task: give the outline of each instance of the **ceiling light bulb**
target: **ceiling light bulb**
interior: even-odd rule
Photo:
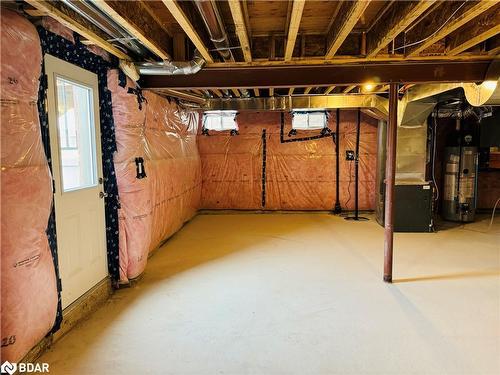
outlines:
[[[369,83],[365,84],[364,83],[363,87],[365,91],[371,91],[376,87],[373,84]]]

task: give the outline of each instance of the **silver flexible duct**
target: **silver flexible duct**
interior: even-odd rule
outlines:
[[[203,0],[205,1],[196,0],[195,4],[208,31],[211,40],[224,61],[233,62],[235,61],[234,57],[232,53],[228,38],[223,21],[216,4],[213,0]],[[250,93],[245,89],[240,89],[243,97],[246,98],[250,97]]]
[[[134,63],[137,69],[141,75],[188,75],[195,74],[203,68],[205,64],[205,60],[199,55],[198,51],[195,51],[195,57],[190,61],[185,62],[185,61],[178,62],[174,61],[152,62],[146,62]]]

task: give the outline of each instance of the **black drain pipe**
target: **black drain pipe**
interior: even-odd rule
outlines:
[[[339,144],[340,140],[339,136],[340,120],[340,109],[336,109],[336,129],[335,133],[336,137],[334,139],[335,144],[336,160],[336,198],[335,205],[333,213],[336,214],[340,214],[342,210],[340,203],[340,173],[339,156],[340,148]]]
[[[355,214],[352,218],[351,216],[345,217],[346,220],[363,221],[369,220],[368,218],[359,216],[359,159],[360,137],[361,113],[360,109],[358,109],[357,114],[356,142],[355,149]]]

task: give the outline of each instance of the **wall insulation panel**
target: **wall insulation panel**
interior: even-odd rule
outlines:
[[[196,113],[182,110],[177,104],[150,92],[145,92],[143,100],[138,96],[133,83],[128,79],[124,88],[120,86],[117,71],[110,71],[108,78],[108,86],[113,96],[113,112],[118,152],[114,156],[121,207],[119,211],[120,229],[120,278],[123,283],[140,275],[144,270],[149,252],[174,233],[187,221],[193,217],[198,209],[201,192],[201,164],[196,143],[196,133],[200,116]],[[138,158],[142,158],[145,177],[138,176]]]
[[[242,112],[237,117],[240,135],[232,136],[227,132],[210,131],[210,136],[198,135],[198,141],[202,165],[203,184],[201,208],[208,209],[251,209],[288,210],[332,210],[335,202],[335,146],[331,137],[301,142],[280,143],[280,112]],[[377,136],[377,120],[361,115],[359,202],[360,209],[373,209],[375,200],[375,183]],[[340,200],[343,209],[354,209],[354,162],[345,160],[346,150],[355,150],[357,111],[340,111]],[[319,134],[319,130],[299,131],[295,137],[287,137],[291,127],[291,116],[285,113],[285,139],[301,138]],[[266,161],[265,174],[265,204],[262,206],[264,145],[262,133],[266,129],[265,140]],[[330,112],[329,127],[335,132],[335,112]]]
[[[52,192],[51,177],[42,144],[37,105],[39,79],[41,70],[41,51],[39,38],[35,28],[30,22],[13,12],[2,10],[1,15],[1,108],[1,200],[2,204],[1,223],[1,334],[2,343],[1,354],[2,360],[18,361],[39,341],[49,332],[55,320],[58,299],[54,266],[47,239],[46,230],[52,203]]]

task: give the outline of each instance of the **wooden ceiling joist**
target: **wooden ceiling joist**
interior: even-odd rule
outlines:
[[[293,86],[292,88],[289,88],[288,94],[289,96],[293,95],[294,90]]]
[[[314,88],[312,87],[306,87],[304,91],[305,96],[306,95],[310,93],[310,91]]]
[[[406,44],[411,44],[423,40],[423,42],[408,48],[407,56],[416,56],[432,45],[458,29],[477,17],[498,3],[494,1],[486,0],[477,2],[460,3],[456,2],[445,1],[422,22],[421,22],[407,34]],[[475,20],[474,24],[480,26],[480,23]]]
[[[493,9],[494,11],[483,15],[475,19],[449,36],[446,55],[450,56],[454,56],[500,33],[500,3],[497,3],[497,6]]]
[[[275,88],[271,87],[269,89],[269,95],[270,97],[274,96],[274,89]]]
[[[163,60],[169,60],[170,56],[166,49],[166,42],[170,37],[149,13],[143,8],[143,4],[139,2],[116,1],[100,0],[96,0],[92,2],[114,20],[119,25],[136,38],[147,48]],[[140,17],[137,13],[137,7],[141,8]]]
[[[295,45],[296,40],[299,29],[303,11],[305,3],[305,0],[293,0],[292,10],[291,12],[286,43],[284,59],[286,62],[292,59],[293,52]]]
[[[245,22],[245,18],[241,4],[239,0],[229,0],[228,2],[234,23],[237,35],[240,42],[241,49],[244,57],[244,60],[248,62],[252,61],[251,49],[247,30],[247,26]]]
[[[254,95],[257,97],[261,96],[260,95],[259,89],[258,88],[254,88],[253,91],[254,91]]]
[[[168,9],[177,22],[181,27],[204,59],[209,63],[213,61],[208,49],[200,37],[192,24],[180,6],[177,0],[162,0],[165,5]]]
[[[325,57],[326,59],[330,59],[334,56],[354,27],[370,2],[369,0],[365,1],[349,1],[343,2],[338,12],[337,19],[338,21],[333,23],[332,27],[329,31],[327,36],[328,44],[327,51]]]
[[[327,87],[327,88],[324,93],[325,94],[327,95],[331,93],[336,87],[334,84],[333,86],[331,86]]]
[[[44,12],[51,17],[65,26],[89,40],[94,44],[102,48],[113,55],[121,59],[128,60],[132,59],[125,53],[111,44],[95,32],[91,30],[82,23],[76,20],[76,17],[71,13],[75,13],[69,10],[65,12],[47,1],[33,0],[26,0],[27,3],[40,11]]]
[[[234,88],[231,88],[231,90],[235,96],[239,98],[241,95],[238,89]]]
[[[200,104],[203,104],[205,101],[205,99],[201,97],[182,91],[175,90],[169,89],[163,89],[157,91],[161,94],[162,94],[174,97],[188,101]]]
[[[352,85],[347,87],[343,90],[343,93],[349,93],[358,86]]]
[[[386,12],[384,16],[375,24],[367,35],[367,57],[373,57],[379,53],[384,48],[399,34],[405,30],[409,26],[432,5],[434,4],[435,0],[428,0],[424,1],[395,1]]]
[[[222,98],[224,95],[223,94],[220,90],[216,89],[212,89],[211,91],[217,96],[220,98]]]

